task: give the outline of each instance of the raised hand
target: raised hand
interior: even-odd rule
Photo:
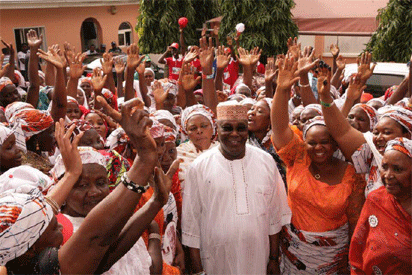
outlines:
[[[42,34],[39,38],[37,35],[37,32],[34,30],[32,29],[31,28],[27,34],[27,42],[29,47],[34,49],[38,49],[41,46],[43,37]]]
[[[358,72],[361,82],[366,83],[366,82],[372,75],[376,64],[370,65],[372,58],[372,54],[368,52],[366,52],[361,54],[361,58],[357,60],[358,66]]]
[[[269,59],[268,57],[268,61],[265,67],[265,82],[273,82],[273,80],[277,72],[274,59],[273,58]]]
[[[297,37],[296,37],[293,39],[290,37],[287,42],[288,52],[288,54],[291,54],[294,59],[297,60],[298,60],[299,56],[299,53],[301,49],[301,43],[297,43]]]
[[[63,63],[61,58],[56,51],[57,47],[55,45],[51,47],[49,47],[48,52],[46,52],[40,49],[38,49],[37,55],[41,58],[45,60],[47,62],[51,64],[57,68],[62,69],[64,68],[64,63]]]
[[[238,54],[237,58],[242,66],[249,66],[253,67],[259,60],[261,53],[262,50],[260,50],[260,52],[258,47],[256,47],[249,52],[243,48],[240,47],[238,50],[239,56]]]
[[[166,100],[167,96],[167,91],[164,91],[164,89],[162,85],[159,81],[155,80],[152,86],[152,93],[155,99],[156,103],[161,104]]]
[[[195,79],[195,74],[194,67],[189,64],[183,64],[182,69],[182,81],[181,79],[183,89],[186,91],[193,91],[194,89],[200,81],[201,79],[200,75],[196,78]]]
[[[337,58],[340,52],[340,50],[337,44],[331,44],[330,47],[330,51],[333,57],[333,58]]]
[[[218,90],[216,92],[217,94],[218,102],[225,102],[227,100],[228,96],[225,92]]]
[[[9,63],[7,64],[2,68],[1,69],[1,64],[3,64],[5,56],[4,55],[3,53],[0,58],[0,78],[4,76],[7,72],[7,68],[8,69],[10,65]]]
[[[142,61],[144,57],[145,56],[139,56],[139,47],[134,43],[128,47],[127,50],[127,56],[128,54],[127,61],[127,67],[133,70],[133,72]]]
[[[184,63],[189,63],[193,61],[199,54],[199,48],[195,46],[193,46],[190,50],[185,56],[183,62]]]
[[[214,48],[212,45],[212,38],[209,38],[209,44],[207,44],[207,42],[206,37],[202,37],[199,41],[200,42],[199,57],[200,62],[203,69],[203,71],[207,70],[206,74],[210,74],[212,73],[212,69],[214,57]]]
[[[140,63],[136,69],[136,71],[140,74],[144,74],[146,68],[145,63],[146,65],[146,61],[144,61]]]
[[[62,52],[59,45],[57,44],[56,44],[52,46],[53,48],[60,58],[61,62],[62,63],[64,68],[68,66],[68,63],[66,57],[64,56],[64,52]]]
[[[70,45],[70,43],[66,42],[63,45],[64,50],[64,54],[66,58],[69,65],[70,65],[70,63],[74,61],[76,56],[75,51],[75,47]]]
[[[223,70],[228,66],[230,58],[230,53],[225,53],[224,48],[224,46],[219,46],[218,48],[217,55],[217,59],[216,66],[217,64],[217,69]]]
[[[73,174],[77,176],[80,176],[82,169],[82,163],[79,152],[77,148],[80,140],[85,132],[82,132],[75,136],[72,142],[70,142],[70,138],[72,135],[76,125],[72,125],[65,133],[64,124],[64,119],[60,118],[59,122],[56,122],[55,127],[55,137],[60,150],[65,168],[67,173]]]
[[[163,205],[167,203],[172,184],[172,179],[174,175],[179,168],[179,166],[182,161],[181,159],[176,159],[172,164],[166,174],[165,174],[161,168],[157,167],[155,167],[154,179],[154,183],[152,186],[154,193],[153,195],[155,199]]]
[[[122,117],[121,113],[112,108],[108,103],[104,97],[99,95],[99,96],[96,97],[96,101],[100,104],[101,107],[103,107],[104,112],[109,116],[116,122],[118,123],[120,122]]]
[[[330,93],[331,79],[332,75],[331,68],[328,66],[324,66],[320,67],[318,71],[319,71],[317,85],[318,93],[321,95],[329,95],[330,97]]]
[[[121,57],[116,57],[115,59],[114,57],[114,62],[115,70],[117,74],[123,74],[123,73],[125,69],[125,63]]]
[[[83,66],[83,62],[86,56],[87,55],[83,53],[82,55],[81,53],[75,54],[77,55],[72,58],[72,54],[70,52],[68,55],[66,50],[66,58],[69,64],[70,69],[69,74],[70,78],[75,78],[73,79],[79,78],[81,77],[86,67],[86,65]]]
[[[290,55],[288,55],[285,59],[285,60],[280,62],[279,66],[279,70],[277,82],[277,90],[278,90],[290,93],[291,88],[293,84],[297,82],[299,79],[299,77],[295,77],[297,69],[298,64],[295,60],[294,62],[294,57]]]
[[[355,75],[357,76],[351,78],[349,81],[349,85],[346,91],[347,97],[349,99],[354,102],[359,98],[360,98],[364,89],[366,89],[367,86],[362,83],[359,74]]]
[[[282,62],[284,62],[285,56],[284,54],[278,54],[276,57],[275,63],[275,67],[278,68],[279,68],[279,67]]]
[[[137,98],[133,98],[123,104],[121,111],[121,115],[120,124],[126,133],[129,137],[134,146],[137,150],[140,157],[139,151],[149,151],[156,154],[156,143],[150,133],[150,128],[152,124],[152,120],[148,118],[148,114],[143,108],[144,104],[141,100]]]
[[[107,75],[102,76],[102,70],[99,68],[97,67],[93,69],[93,74],[91,80],[93,87],[94,90],[96,91],[100,91],[103,89],[105,82],[107,78]]]
[[[306,46],[303,53],[301,52],[299,52],[298,66],[298,74],[305,74],[307,75],[309,71],[315,67],[319,62],[319,59],[317,59],[314,61],[313,62],[314,57],[315,49],[310,50],[312,49],[311,48]]]
[[[106,75],[110,74],[112,73],[113,63],[113,54],[111,53],[104,53],[102,59],[100,59],[100,62],[102,66],[103,73]]]
[[[341,70],[342,72],[343,68],[344,70],[346,65],[346,61],[347,60],[343,59],[342,55],[339,55],[336,60],[337,69]]]
[[[13,45],[11,43],[7,43],[3,40],[1,40],[1,41],[6,48],[8,48],[9,52],[10,52],[10,56],[12,56],[16,53],[15,52]]]

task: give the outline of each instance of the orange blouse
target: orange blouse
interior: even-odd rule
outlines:
[[[288,203],[292,213],[292,224],[298,229],[311,232],[324,232],[336,229],[348,222],[354,227],[358,219],[365,199],[364,194],[365,182],[361,175],[356,173],[352,165],[348,164],[343,178],[341,183],[334,185],[330,185],[315,179],[309,170],[311,160],[305,149],[305,144],[295,133],[292,140],[284,147],[277,152],[287,167]]]

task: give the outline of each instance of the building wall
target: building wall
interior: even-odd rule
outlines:
[[[86,7],[47,8],[43,9],[4,9],[0,10],[0,35],[3,40],[16,44],[13,28],[41,27],[45,27],[45,41],[47,46],[57,43],[61,45],[66,41],[75,46],[77,51],[81,50],[81,37],[80,35],[82,22],[89,17],[95,18],[101,26],[102,34],[100,43],[106,44],[109,50],[111,41],[116,41],[118,44],[118,28],[122,22],[126,21],[130,23],[133,29],[133,42],[137,42],[138,38],[137,34],[134,30],[137,20],[139,9],[137,4],[131,5],[123,5],[115,6],[117,11],[113,16],[110,6]]]

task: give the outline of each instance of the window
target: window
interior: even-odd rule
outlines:
[[[124,22],[120,24],[118,31],[118,42],[119,46],[129,46],[132,42],[133,44],[132,37],[132,28],[129,22]]]
[[[369,42],[371,36],[325,36],[324,49],[324,56],[330,55],[330,51],[329,47],[332,43],[338,45],[340,49],[340,53],[347,57],[356,57],[365,49],[365,45]]]
[[[36,31],[38,36],[43,35],[43,42],[41,46],[41,49],[47,51],[47,46],[45,34],[45,28],[43,27],[28,27],[26,28],[16,28],[14,29],[16,45],[16,52],[20,51],[21,47],[21,46],[23,43],[27,43],[27,33],[28,33],[30,29],[32,29]]]

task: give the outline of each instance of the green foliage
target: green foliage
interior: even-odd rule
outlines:
[[[233,38],[236,34],[235,26],[239,23],[245,23],[245,29],[240,38],[240,46],[249,49],[258,46],[263,50],[262,54],[267,55],[274,55],[287,52],[287,38],[298,36],[298,29],[296,25],[292,20],[291,8],[293,8],[295,4],[293,0],[264,0],[260,1],[250,0],[219,0],[221,13],[224,16],[221,23],[219,34],[221,42],[226,41],[226,36],[230,34]]]
[[[387,62],[391,61],[405,63],[409,60],[412,52],[412,0],[390,0],[386,7],[379,10],[377,18],[379,25],[376,32],[372,36],[370,40],[366,46],[366,50],[371,52],[375,61]]]
[[[185,16],[189,22],[187,26],[184,30],[185,44],[190,45],[198,44],[198,40],[200,36],[200,32],[196,31],[196,28],[202,28],[202,24],[206,21],[217,16],[218,16],[216,0],[140,0],[140,14],[138,17],[138,22],[136,27],[139,37],[139,46],[142,53],[163,53],[170,44],[174,42],[179,43],[179,30],[178,19]]]

